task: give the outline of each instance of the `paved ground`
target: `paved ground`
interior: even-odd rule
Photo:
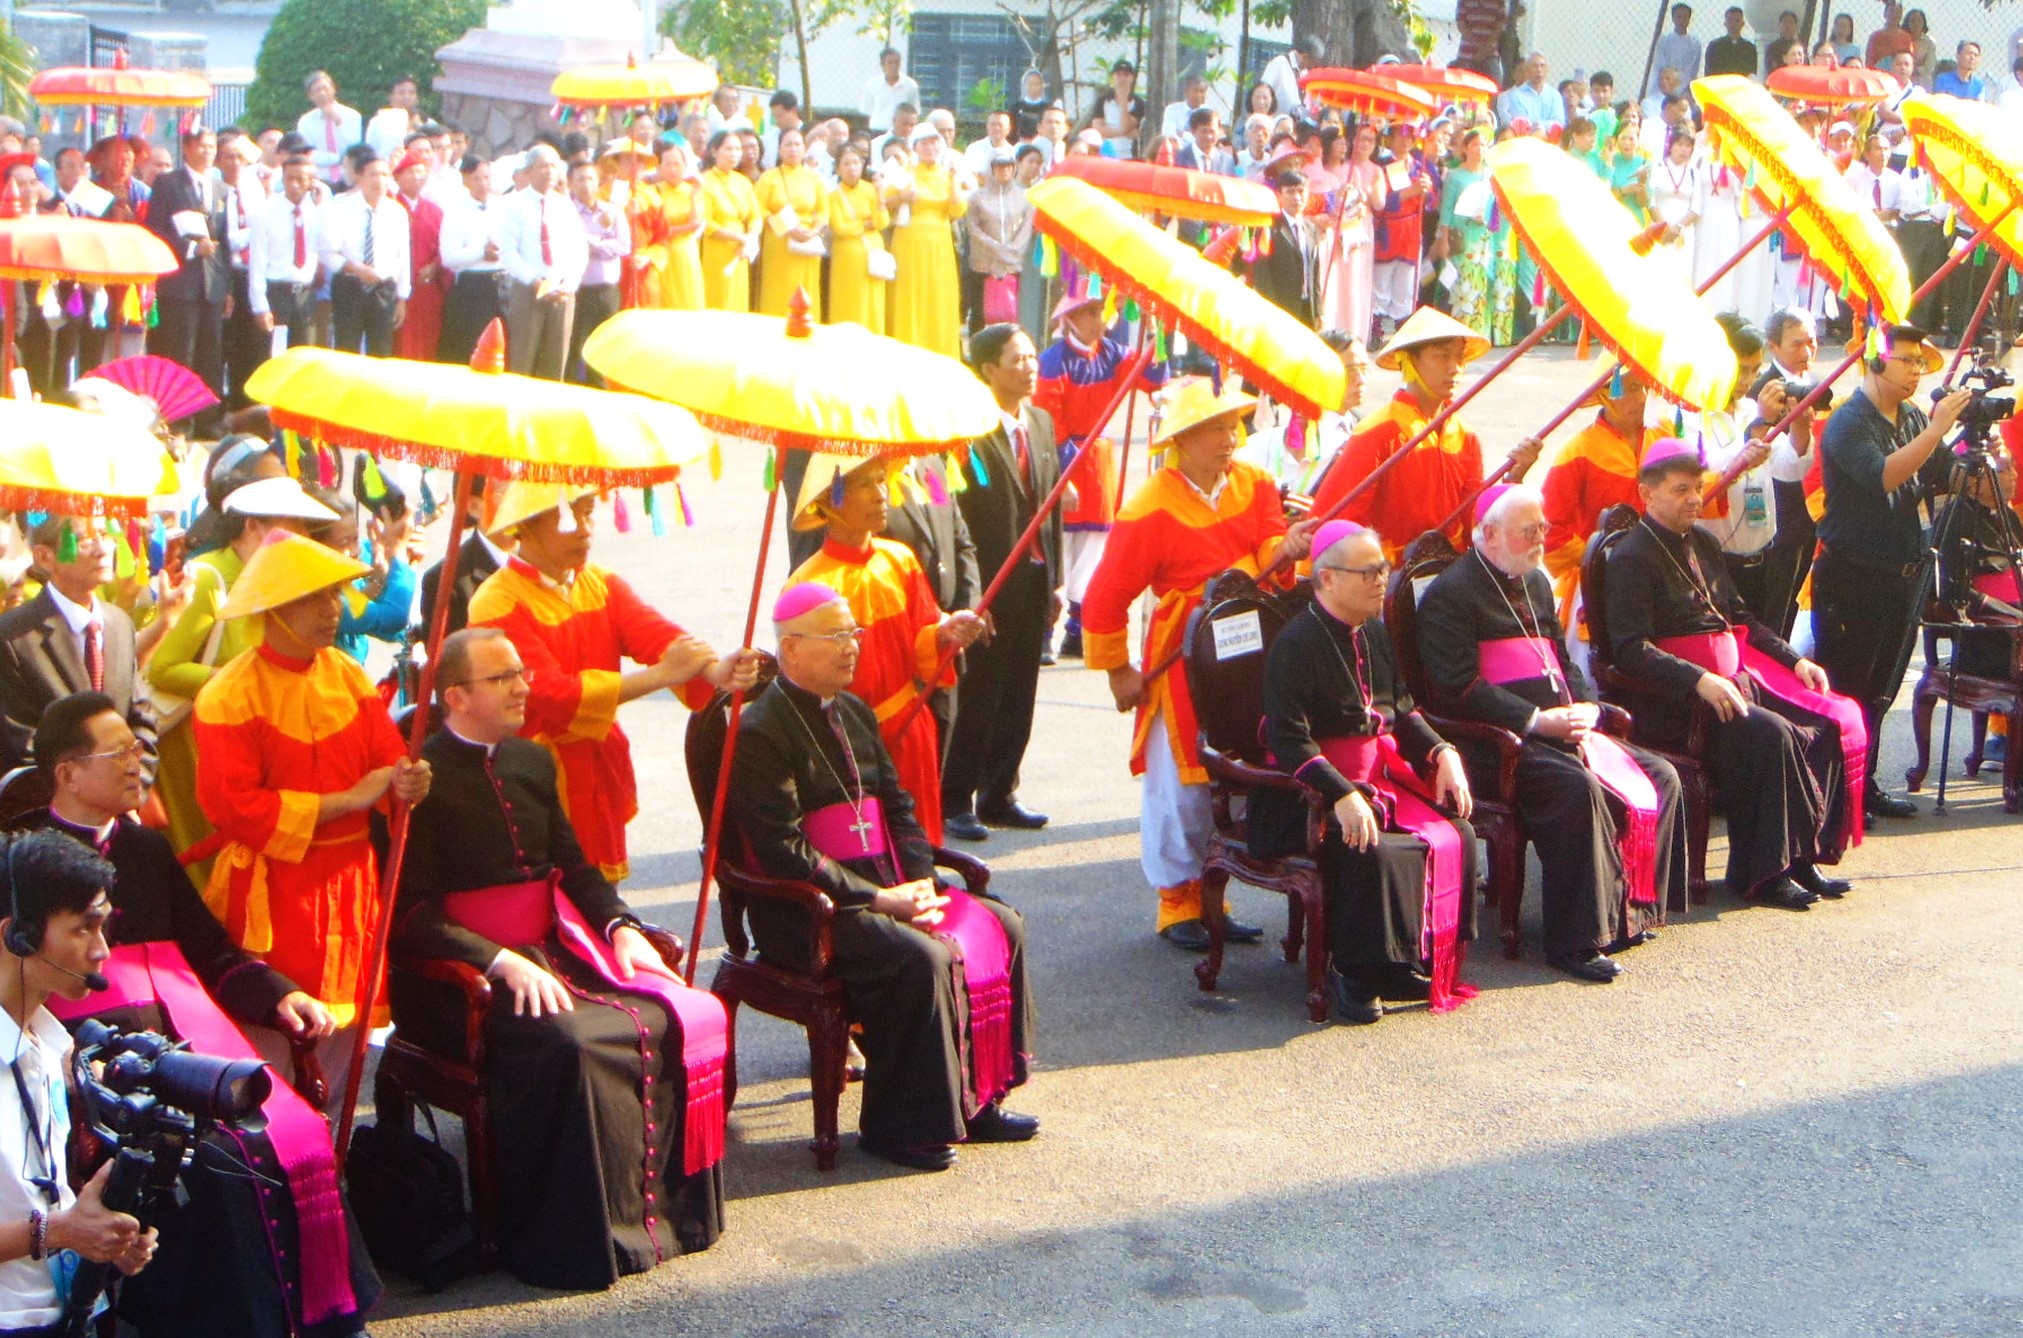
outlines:
[[[1845,866],[1861,881],[1851,899],[1800,915],[1721,903],[1697,910],[1635,954],[1615,986],[1583,986],[1485,949],[1469,966],[1483,997],[1444,1019],[1413,1010],[1366,1030],[1306,1023],[1301,973],[1266,948],[1233,949],[1218,996],[1196,991],[1187,959],[1149,935],[1154,905],[1136,865],[1136,789],[1124,767],[1129,732],[1099,677],[1071,663],[1046,672],[1023,797],[1055,818],[1043,834],[991,836],[995,886],[1028,917],[1044,1066],[1014,1104],[1047,1122],[1035,1144],[967,1150],[951,1174],[904,1174],[847,1146],[835,1174],[815,1172],[801,1033],[747,1011],[727,1162],[729,1229],[717,1248],[596,1295],[549,1295],[491,1276],[427,1297],[396,1281],[373,1331],[391,1338],[462,1334],[1334,1333],[1382,1335],[1789,1334],[2023,1334],[2023,1001],[2023,832],[1986,779],[1956,788],[1950,816],[1890,825]],[[755,455],[734,453],[724,481],[695,487],[695,531],[604,537],[601,552],[657,600],[720,645],[736,638],[760,513]],[[647,811],[634,823],[635,905],[686,934],[694,909],[698,823],[679,767],[680,707],[662,700],[628,708]],[[1503,448],[1589,375],[1558,350],[1529,359],[1471,419]],[[1892,720],[1884,776],[1900,778],[1909,744],[1904,713]],[[1277,920],[1278,899],[1236,888],[1238,913]]]

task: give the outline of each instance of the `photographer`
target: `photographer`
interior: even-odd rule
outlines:
[[[1829,419],[1822,442],[1825,511],[1818,529],[1823,548],[1814,569],[1812,612],[1816,655],[1836,691],[1861,704],[1869,734],[1868,779],[1863,804],[1869,817],[1911,817],[1918,811],[1910,801],[1885,794],[1877,778],[1882,723],[1901,684],[1916,618],[1925,547],[1919,515],[1920,476],[1975,394],[1960,387],[1938,400],[1930,420],[1912,401],[1923,375],[1942,369],[1943,357],[1917,326],[1890,326],[1884,352],[1866,359],[1862,386]]]
[[[9,837],[1,852],[9,905],[0,929],[10,961],[0,957],[0,1054],[7,1055],[11,1078],[0,1086],[0,1292],[0,1334],[53,1333],[79,1259],[114,1264],[128,1276],[140,1272],[155,1253],[155,1232],[142,1232],[135,1218],[108,1210],[101,1199],[109,1164],[77,1194],[68,1185],[64,1154],[71,1130],[66,1088],[72,1047],[68,1033],[44,1005],[53,994],[68,1001],[86,998],[96,969],[110,956],[103,930],[113,910],[107,892],[115,876],[110,865],[85,848],[52,833]]]
[[[338,1338],[358,1332],[380,1287],[338,1196],[333,1153],[321,1116],[277,1074],[263,1109],[265,1129],[215,1127],[200,1133],[182,1179],[184,1198],[158,1214],[163,1250],[148,1274],[121,1290],[119,1316],[147,1337],[232,1335],[236,1338]],[[121,1029],[167,1032],[207,1057],[255,1059],[258,1052],[233,1020],[310,1039],[325,1038],[337,1028],[329,1009],[272,968],[238,948],[192,888],[165,837],[132,819],[143,775],[135,735],[102,694],[80,693],[57,700],[43,714],[34,739],[36,761],[54,790],[44,826],[81,850],[100,851],[117,877],[110,897],[118,917],[108,936],[113,944],[100,969],[108,987],[52,1009],[71,1027],[88,1017]]]

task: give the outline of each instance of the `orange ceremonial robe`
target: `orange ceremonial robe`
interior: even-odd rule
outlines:
[[[1587,542],[1603,512],[1620,502],[1641,509],[1636,477],[1643,449],[1657,434],[1646,428],[1636,446],[1624,440],[1599,413],[1594,421],[1562,446],[1543,483],[1544,515],[1548,525],[1546,566],[1554,581],[1563,619],[1568,615]]]
[[[914,799],[917,819],[930,842],[938,844],[943,840],[938,735],[932,711],[912,708],[918,685],[934,678],[939,662],[937,635],[942,613],[916,556],[902,543],[874,536],[865,549],[849,549],[831,539],[790,577],[789,585],[812,581],[835,589],[845,597],[864,632],[852,691],[872,707],[902,783]],[[954,660],[938,681],[943,688],[955,685]]]
[[[1130,497],[1117,519],[1083,601],[1084,663],[1089,669],[1104,671],[1127,664],[1130,611],[1139,594],[1149,587],[1158,600],[1147,626],[1141,667],[1150,671],[1180,646],[1186,622],[1211,578],[1233,567],[1254,575],[1272,560],[1287,528],[1276,483],[1266,472],[1246,462],[1234,461],[1213,507],[1175,465],[1158,470]],[[1182,783],[1200,784],[1206,781],[1196,746],[1196,717],[1182,667],[1178,663],[1146,684],[1133,732],[1132,773],[1144,774],[1146,741],[1153,718],[1161,716]]]
[[[589,563],[565,586],[552,581],[518,557],[512,557],[473,593],[469,608],[469,625],[498,627],[506,633],[533,676],[523,735],[547,747],[556,760],[559,796],[586,856],[614,883],[629,874],[624,828],[639,808],[628,737],[616,721],[624,660],[654,665],[684,631],[642,601],[621,576]],[[691,710],[706,705],[714,690],[700,675],[675,689]]]
[[[1340,517],[1376,529],[1381,536],[1386,556],[1394,562],[1414,538],[1440,524],[1483,479],[1481,442],[1475,433],[1450,417],[1436,436],[1412,448],[1411,457],[1389,470],[1374,488],[1358,497]],[[1418,435],[1430,420],[1408,389],[1403,389],[1357,427],[1315,490],[1314,514],[1322,514],[1410,439]],[[1466,518],[1448,532],[1458,545],[1465,545]]]
[[[404,755],[403,742],[371,680],[355,660],[335,649],[324,649],[308,660],[290,658],[264,644],[238,656],[217,672],[196,697],[192,719],[198,762],[198,796],[203,810],[225,839],[204,893],[205,902],[238,944],[324,1002],[345,1026],[352,1021],[365,950],[379,917],[378,875],[366,812],[355,813],[318,825],[320,797],[348,789],[371,771],[394,764]]]

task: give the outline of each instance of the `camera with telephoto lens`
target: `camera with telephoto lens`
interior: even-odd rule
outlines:
[[[151,1031],[125,1031],[88,1019],[74,1033],[73,1074],[93,1134],[114,1150],[113,1167],[101,1196],[106,1208],[133,1215],[146,1230],[161,1205],[174,1200],[183,1170],[200,1134],[221,1124],[256,1133],[266,1126],[262,1108],[273,1087],[267,1064],[259,1060],[229,1059],[193,1053],[185,1044]],[[116,1274],[113,1265],[86,1261],[79,1264],[58,1333],[84,1338],[98,1297]]]
[[[1994,425],[2012,417],[2016,407],[2014,394],[1997,395],[1991,392],[2013,388],[2014,378],[2005,369],[1992,365],[1980,365],[1963,375],[1956,384],[1933,389],[1932,398],[1935,405],[1951,393],[1962,388],[1972,389],[1972,397],[1959,416],[1958,425],[1976,446],[1985,444]]]

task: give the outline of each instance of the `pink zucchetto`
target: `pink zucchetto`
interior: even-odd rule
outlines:
[[[1340,542],[1367,532],[1367,527],[1351,521],[1336,519],[1323,524],[1313,536],[1311,551],[1312,557],[1317,558]]]
[[[1645,452],[1640,463],[1640,470],[1648,470],[1680,458],[1689,458],[1704,465],[1704,459],[1696,445],[1678,436],[1662,438],[1652,443]]]
[[[815,582],[804,582],[785,588],[778,597],[772,609],[772,621],[776,624],[788,623],[815,609],[831,602],[843,600],[844,596],[834,588]]]
[[[1513,485],[1505,484],[1497,484],[1485,489],[1477,501],[1474,511],[1475,524],[1485,524],[1494,505],[1510,490]]]

